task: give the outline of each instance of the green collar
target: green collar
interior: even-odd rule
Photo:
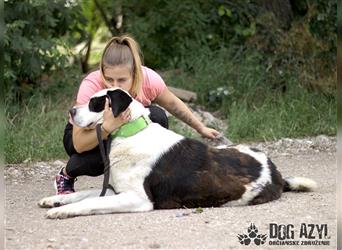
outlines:
[[[146,117],[142,116],[138,118],[123,125],[118,129],[112,133],[112,136],[113,138],[118,137],[122,137],[126,138],[134,135],[146,128],[151,121],[148,117]]]

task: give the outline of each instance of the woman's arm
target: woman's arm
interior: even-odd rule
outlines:
[[[204,137],[212,138],[213,139],[219,135],[220,133],[214,129],[206,127],[202,122],[198,120],[186,105],[182,101],[166,88],[163,91],[155,100],[156,103],[164,108],[173,115],[187,124],[193,128]]]
[[[80,153],[90,150],[94,148],[98,145],[98,141],[96,131],[96,129],[83,128],[76,126],[78,125],[73,125],[73,135],[72,133],[74,147],[77,152]],[[121,126],[125,123],[130,120],[130,112],[129,108],[118,116],[117,118],[114,117],[111,108],[109,107],[108,100],[106,100],[105,109],[103,116],[102,133],[102,139],[107,139],[109,133],[115,130]]]
[[[96,130],[94,129],[89,129],[78,127],[77,125],[73,125],[73,135],[72,133],[73,140],[73,144],[75,149],[78,153],[82,153],[83,152],[88,151],[94,148],[98,145],[97,135],[96,134]],[[109,134],[103,130],[102,131],[102,139],[107,139],[107,138]]]

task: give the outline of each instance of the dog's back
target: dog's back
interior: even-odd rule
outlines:
[[[198,141],[188,138],[181,141],[171,148],[167,153],[160,157],[153,167],[151,172],[145,180],[144,185],[145,189],[151,200],[153,200],[155,208],[205,207],[218,206],[224,205],[231,201],[236,201],[231,205],[259,204],[279,198],[283,189],[284,183],[279,172],[263,153],[250,151],[251,155],[245,152],[241,152],[241,146],[236,148],[218,149],[212,148]],[[243,147],[244,151],[249,148]]]

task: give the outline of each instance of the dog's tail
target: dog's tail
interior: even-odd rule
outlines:
[[[289,191],[306,192],[314,191],[317,187],[317,183],[311,179],[302,177],[289,177],[284,179],[285,184],[283,190],[285,192]]]

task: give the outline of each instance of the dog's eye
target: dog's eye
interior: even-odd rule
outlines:
[[[89,110],[92,112],[100,112],[104,110],[105,103],[106,99],[106,96],[101,96],[99,97],[95,97],[91,98],[90,102],[89,103]]]

